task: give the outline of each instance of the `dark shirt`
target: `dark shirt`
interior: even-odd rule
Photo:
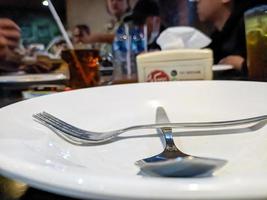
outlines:
[[[156,37],[152,43],[148,44],[148,51],[162,50],[161,49],[161,47],[157,44],[157,40],[161,33],[166,29],[164,25],[161,24],[159,33],[157,37]]]
[[[208,46],[213,50],[214,58],[214,63],[216,64],[222,59],[230,55],[236,55],[241,56],[246,59],[246,45],[245,28],[243,15],[239,15],[235,16],[233,15],[229,18],[221,31],[216,31],[211,35],[212,43]]]
[[[216,64],[222,59],[230,55],[235,55],[242,56],[245,60],[247,56],[246,53],[246,37],[245,32],[244,13],[249,9],[258,5],[267,4],[267,0],[246,0],[248,1],[240,0],[235,0],[234,2],[235,4],[231,15],[225,24],[221,31],[216,31],[211,35],[212,43],[208,47],[212,49],[214,54],[214,63]]]
[[[149,43],[147,49],[148,47],[148,51],[150,51],[161,50],[160,46],[159,46],[156,41],[157,37],[150,45]]]

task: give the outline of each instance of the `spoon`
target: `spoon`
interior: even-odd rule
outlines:
[[[227,161],[222,159],[209,158],[203,157],[198,157],[187,154],[178,149],[174,142],[172,133],[172,129],[168,127],[163,128],[158,128],[157,131],[162,134],[165,142],[165,148],[163,152],[157,155],[137,161],[135,164],[140,167],[140,171],[145,175],[159,176],[168,177],[186,177],[207,176],[211,176],[214,171],[220,168],[225,165]],[[163,107],[158,107],[156,113],[156,123],[168,123],[170,122],[166,113]]]

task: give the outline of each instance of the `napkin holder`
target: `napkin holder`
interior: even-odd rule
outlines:
[[[212,50],[208,49],[178,49],[176,50],[166,50],[162,51],[145,53],[137,56],[138,80],[140,82],[147,82],[168,81],[191,80],[212,80],[212,71],[213,59]]]

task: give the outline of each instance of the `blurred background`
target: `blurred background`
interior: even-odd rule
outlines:
[[[60,33],[53,19],[47,6],[43,5],[44,0],[8,0],[10,1],[0,0],[0,17],[8,17],[15,21],[22,28],[22,43],[26,46],[32,43],[41,43],[46,46],[52,39],[60,34]],[[103,31],[103,26],[110,18],[110,17],[106,10],[106,0],[54,0],[53,2],[64,24],[69,30],[73,29],[76,24],[86,24],[90,27],[92,32],[99,32]],[[198,26],[194,3],[187,0],[159,0],[162,18],[165,27],[180,25],[189,25]],[[131,0],[130,2],[133,8],[137,0]]]

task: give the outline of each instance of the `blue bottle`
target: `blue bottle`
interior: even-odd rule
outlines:
[[[125,27],[124,25],[121,25],[117,30],[115,34],[115,36],[112,47],[113,48],[114,70],[117,70],[118,73],[127,74],[127,67],[126,69],[127,63],[127,53],[129,49],[128,50],[127,43],[128,37],[129,37],[126,32]]]

